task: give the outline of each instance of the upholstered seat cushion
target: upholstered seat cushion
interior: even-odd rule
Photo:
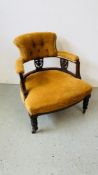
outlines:
[[[62,72],[58,70],[47,70],[35,73],[34,73],[30,75],[26,78],[26,83],[25,81],[27,92],[28,90],[28,95],[25,100],[24,102],[27,109],[30,114],[39,114],[49,112],[69,106],[78,102],[82,100],[83,98],[91,93],[92,87],[84,81],[76,78],[66,73]]]

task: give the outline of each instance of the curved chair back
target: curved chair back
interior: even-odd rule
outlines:
[[[21,58],[23,61],[24,62],[31,61],[29,60],[35,59],[47,57],[53,57],[57,56],[56,42],[56,38],[57,38],[55,33],[49,32],[37,32],[35,33],[30,33],[22,35],[19,36],[15,38],[14,42],[17,47],[19,48],[21,56]]]

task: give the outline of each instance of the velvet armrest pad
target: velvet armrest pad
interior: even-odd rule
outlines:
[[[79,60],[79,57],[76,55],[69,53],[65,51],[58,51],[57,53],[57,57],[64,58],[70,61],[75,62]]]
[[[16,71],[19,75],[19,73],[24,73],[24,67],[23,62],[21,58],[18,58],[16,61],[16,66],[15,64],[16,70]]]

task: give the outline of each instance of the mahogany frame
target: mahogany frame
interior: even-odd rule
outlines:
[[[80,61],[78,60],[73,62],[73,61],[64,58],[58,57],[60,60],[60,68],[55,67],[43,68],[44,60],[44,58],[39,58],[34,60],[34,62],[36,69],[25,74],[21,73],[19,74],[20,78],[20,84],[22,92],[24,96],[24,100],[27,97],[28,93],[26,90],[25,83],[25,81],[26,77],[33,73],[35,73],[39,71],[52,70],[57,70],[62,71],[66,73],[70,74],[75,77],[81,79],[80,70]],[[31,121],[32,129],[32,133],[36,133],[36,132],[38,129],[38,122],[37,120],[38,116],[45,114],[47,114],[59,111],[67,108],[76,104],[76,103],[72,105],[70,105],[67,107],[60,109],[48,112],[43,113],[39,113],[35,115],[33,115],[29,114]],[[83,113],[85,113],[88,106],[89,99],[91,95],[90,93],[89,95],[85,97],[85,98],[81,100],[82,101],[83,100]],[[68,70],[69,61],[70,62],[71,62],[75,63],[76,71],[75,73],[72,72]],[[77,103],[81,102],[79,101]]]

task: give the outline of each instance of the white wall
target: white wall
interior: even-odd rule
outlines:
[[[83,78],[87,80],[94,86],[98,86],[98,0],[0,0],[0,83],[18,83],[18,77],[15,72],[14,67],[15,61],[19,54],[17,48],[13,45],[12,41],[17,35],[29,32],[40,31],[52,31],[57,33],[58,37],[58,47],[70,51],[79,55],[81,62],[81,73]]]

